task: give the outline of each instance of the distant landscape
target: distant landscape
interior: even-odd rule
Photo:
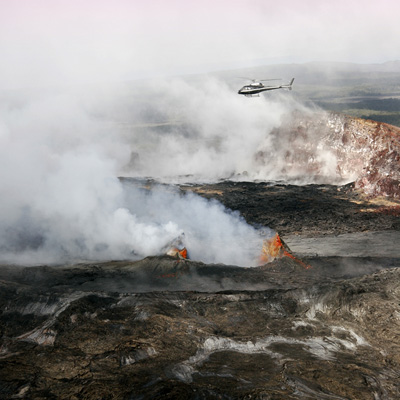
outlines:
[[[293,95],[309,105],[313,104],[326,110],[341,112],[356,117],[365,118],[400,126],[400,61],[392,61],[381,64],[359,64],[331,62],[316,62],[301,64],[291,64],[275,65],[243,69],[239,71],[227,71],[216,74],[231,81],[237,77],[242,76],[256,79],[281,78],[285,83],[295,76],[295,82],[293,88]]]

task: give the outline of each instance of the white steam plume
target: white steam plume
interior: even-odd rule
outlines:
[[[185,181],[201,180],[213,181],[245,173],[248,180],[262,177],[254,157],[259,146],[267,147],[271,128],[279,126],[282,116],[299,106],[289,95],[282,93],[251,99],[238,96],[237,89],[213,78],[192,82],[177,79],[146,86],[137,84],[59,92],[4,93],[0,99],[0,193],[2,205],[0,212],[0,259],[5,262],[32,263],[58,263],[80,259],[116,259],[135,258],[158,254],[174,239],[183,233],[191,257],[198,260],[249,266],[254,264],[261,248],[262,236],[238,215],[230,212],[217,202],[210,202],[193,195],[184,196],[158,188],[150,194],[130,185],[122,185],[117,176],[149,176],[159,180],[177,182],[183,174]],[[271,157],[268,167],[268,177],[274,176],[280,154]]]
[[[240,80],[228,84],[211,76],[203,79],[161,81],[154,83],[150,97],[142,96],[140,100],[141,108],[137,113],[135,123],[126,124],[124,128],[125,136],[131,147],[132,156],[123,173],[129,176],[147,176],[154,177],[164,182],[207,182],[221,179],[260,180],[270,180],[295,179],[303,183],[312,183],[315,178],[309,171],[307,162],[299,163],[288,168],[287,157],[288,151],[303,153],[306,149],[318,160],[321,173],[327,182],[337,182],[336,157],[327,147],[319,144],[320,137],[297,138],[294,142],[292,137],[277,137],[271,134],[272,129],[279,127],[285,118],[291,118],[294,109],[308,114],[313,111],[296,101],[289,91],[272,91],[254,98],[248,98],[237,94],[237,90],[244,83]],[[146,92],[137,87],[140,93]],[[149,120],[149,114],[154,118]]]
[[[57,263],[82,259],[116,259],[141,257],[160,253],[167,244],[184,232],[186,243],[193,258],[210,262],[221,262],[239,265],[253,265],[261,245],[261,236],[235,213],[231,214],[219,203],[206,201],[194,195],[181,196],[176,193],[167,193],[160,189],[146,195],[137,188],[123,186],[117,177],[120,170],[128,161],[130,153],[124,133],[119,131],[116,125],[103,120],[109,109],[102,110],[104,115],[100,118],[98,112],[105,105],[87,97],[81,98],[71,94],[41,94],[3,100],[1,104],[0,151],[0,194],[2,199],[0,233],[0,250],[1,261],[27,264],[38,263]]]
[[[210,201],[192,193],[181,194],[170,187],[166,188],[159,186],[149,192],[137,189],[127,190],[127,204],[135,206],[135,210],[141,223],[145,225],[157,223],[158,226],[167,226],[173,220],[182,231],[182,241],[187,248],[192,259],[199,260],[209,263],[221,263],[245,266],[253,266],[257,265],[261,251],[263,239],[272,235],[272,231],[267,228],[258,230],[246,223],[239,213],[228,210],[220,203],[214,200]]]
[[[154,86],[154,93],[150,105],[160,117],[159,123],[165,121],[165,112],[173,123],[164,127],[160,126],[147,129],[139,126],[132,126],[133,139],[132,148],[136,157],[132,161],[133,171],[142,175],[157,177],[164,180],[175,179],[179,176],[184,177],[190,174],[189,180],[207,181],[226,178],[245,172],[250,175],[254,169],[254,155],[258,145],[263,141],[274,126],[279,126],[281,116],[288,108],[279,101],[270,101],[263,97],[250,99],[237,95],[237,88],[230,88],[223,82],[210,77],[199,82],[189,82],[177,79],[170,82],[157,82]]]

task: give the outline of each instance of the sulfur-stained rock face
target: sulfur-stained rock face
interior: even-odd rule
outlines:
[[[367,194],[373,196],[378,196],[382,195],[396,198],[400,198],[400,128],[383,123],[335,114],[331,114],[330,122],[335,128],[336,137],[332,134],[330,141],[334,147],[336,142],[341,140],[343,144],[341,147],[337,146],[338,169],[346,169],[350,172],[354,171],[357,175],[355,187],[360,188]]]
[[[282,176],[288,176],[294,178],[301,178],[305,175],[311,175],[315,181],[339,181],[346,182],[355,181],[355,187],[363,190],[369,196],[388,196],[396,198],[400,198],[400,128],[383,123],[351,117],[342,114],[321,112],[311,113],[296,112],[283,122],[281,126],[272,132],[275,139],[271,142],[278,148],[285,148],[284,161],[282,168]],[[263,163],[266,147],[261,146],[256,158],[259,163]]]

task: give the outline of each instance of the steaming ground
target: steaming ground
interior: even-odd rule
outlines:
[[[45,210],[45,214],[35,212],[27,203],[23,215],[19,215],[13,225],[6,226],[2,233],[3,261],[23,264],[76,262],[82,260],[136,259],[151,255],[163,254],[179,239],[180,244],[190,249],[190,258],[208,263],[221,263],[245,266],[256,266],[264,238],[272,236],[272,231],[267,228],[257,230],[245,222],[239,213],[230,211],[217,201],[204,199],[197,195],[189,193],[181,194],[172,187],[155,186],[150,190],[142,188],[131,182],[122,185],[117,182],[111,182],[106,187],[117,190],[108,202],[94,196],[97,192],[84,194],[92,197],[79,199],[78,205],[73,204],[73,199],[64,203],[62,209],[55,208]],[[93,203],[93,209],[83,208],[81,203],[86,201]]]
[[[315,178],[301,168],[289,172],[286,168],[289,137],[275,137],[270,133],[294,110],[299,110],[306,114],[312,111],[296,101],[290,92],[278,91],[254,98],[249,98],[237,95],[237,85],[241,84],[241,80],[228,83],[210,77],[201,80],[189,81],[180,80],[154,83],[152,99],[142,99],[132,122],[120,126],[125,138],[129,138],[131,153],[129,163],[125,165],[122,174],[126,176],[151,177],[168,183],[195,183],[213,182],[225,179],[236,179],[252,181],[261,180],[279,180],[296,179],[301,183],[312,183]],[[326,182],[338,182],[336,158],[328,148],[320,148],[317,155]],[[307,143],[313,142],[313,138],[308,138]]]
[[[177,79],[172,82],[158,82],[151,88],[152,96],[144,99],[133,98],[135,92],[126,88],[121,92],[115,87],[84,91],[54,90],[2,94],[0,106],[0,193],[3,205],[0,214],[0,257],[3,262],[26,264],[75,262],[81,260],[128,259],[161,254],[174,239],[182,237],[192,258],[206,262],[219,262],[244,266],[255,265],[263,238],[270,235],[269,229],[260,231],[250,226],[236,213],[231,212],[215,201],[208,201],[192,194],[184,195],[158,187],[149,192],[131,184],[124,186],[117,177],[122,173],[132,176],[149,176],[160,181],[178,182],[184,174],[190,180],[213,181],[243,173],[254,175],[253,155],[261,142],[268,141],[268,133],[287,109],[285,100],[293,107],[292,99],[277,96],[277,101],[264,100],[253,102],[241,98],[224,83],[211,78],[192,84]]]

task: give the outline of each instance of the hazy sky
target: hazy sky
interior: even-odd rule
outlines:
[[[348,61],[366,63],[400,59],[400,26],[398,22],[400,3],[396,0],[206,0],[198,1],[182,0],[0,0],[0,89],[31,86],[121,80],[153,75],[192,73],[241,66],[254,66],[262,60],[266,63],[303,62],[319,60]]]

